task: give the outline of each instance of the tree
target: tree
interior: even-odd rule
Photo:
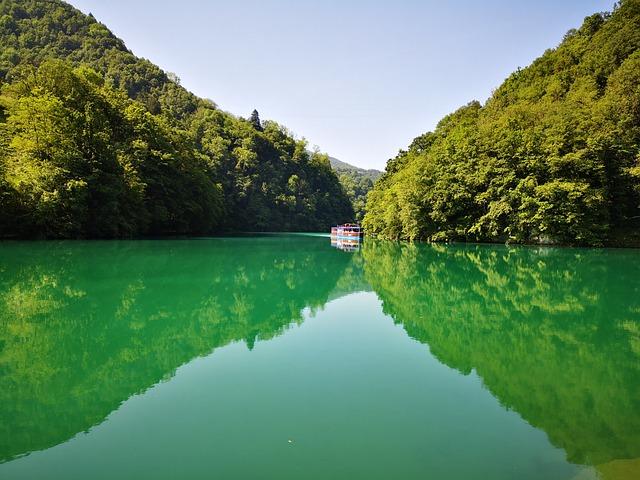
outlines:
[[[257,131],[263,131],[263,127],[260,120],[258,110],[254,109],[251,114],[249,121]]]

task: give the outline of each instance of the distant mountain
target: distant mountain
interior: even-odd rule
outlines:
[[[377,179],[382,175],[381,171],[373,169],[363,169],[329,156],[330,165],[338,175],[341,183],[352,203],[355,214],[356,221],[361,221],[364,217],[367,193],[372,189]]]
[[[382,171],[374,169],[364,169],[350,164],[342,161],[334,157],[329,156],[329,160],[332,167],[336,172],[348,172],[355,171],[368,176],[374,180],[374,181],[382,175]]]

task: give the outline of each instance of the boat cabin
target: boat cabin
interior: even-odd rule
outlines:
[[[364,231],[360,225],[356,224],[347,223],[342,225],[335,226],[331,228],[331,237],[346,239],[359,239],[363,237]]]

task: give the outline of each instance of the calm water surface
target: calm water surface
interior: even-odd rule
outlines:
[[[266,236],[249,238],[100,242],[14,242],[0,244],[0,479],[200,479],[223,478],[270,479],[640,479],[640,251],[413,245],[367,241],[359,251],[347,252],[332,248],[328,238],[309,236]]]

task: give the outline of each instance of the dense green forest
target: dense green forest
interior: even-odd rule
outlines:
[[[154,234],[196,234],[235,230],[317,230],[354,218],[353,208],[326,155],[308,151],[304,141],[294,139],[287,129],[272,121],[261,121],[255,110],[249,119],[238,118],[219,109],[212,101],[198,98],[183,88],[175,75],[166,73],[148,61],[136,57],[103,25],[60,0],[1,0],[0,13],[0,236],[72,237],[109,237]]]
[[[383,173],[374,169],[363,169],[349,164],[329,156],[330,163],[333,169],[338,173],[340,181],[348,196],[353,206],[356,220],[360,221],[364,218],[366,203],[366,199],[368,192],[372,189],[375,182]]]
[[[483,105],[475,100],[443,119],[434,130],[416,138],[407,150],[388,162],[385,173],[368,196],[364,225],[368,232],[382,237],[439,241],[482,241],[592,245],[637,245],[640,226],[640,0],[622,0],[611,13],[600,13],[587,17],[580,29],[570,30],[557,48],[548,50],[528,67],[514,71]]]

